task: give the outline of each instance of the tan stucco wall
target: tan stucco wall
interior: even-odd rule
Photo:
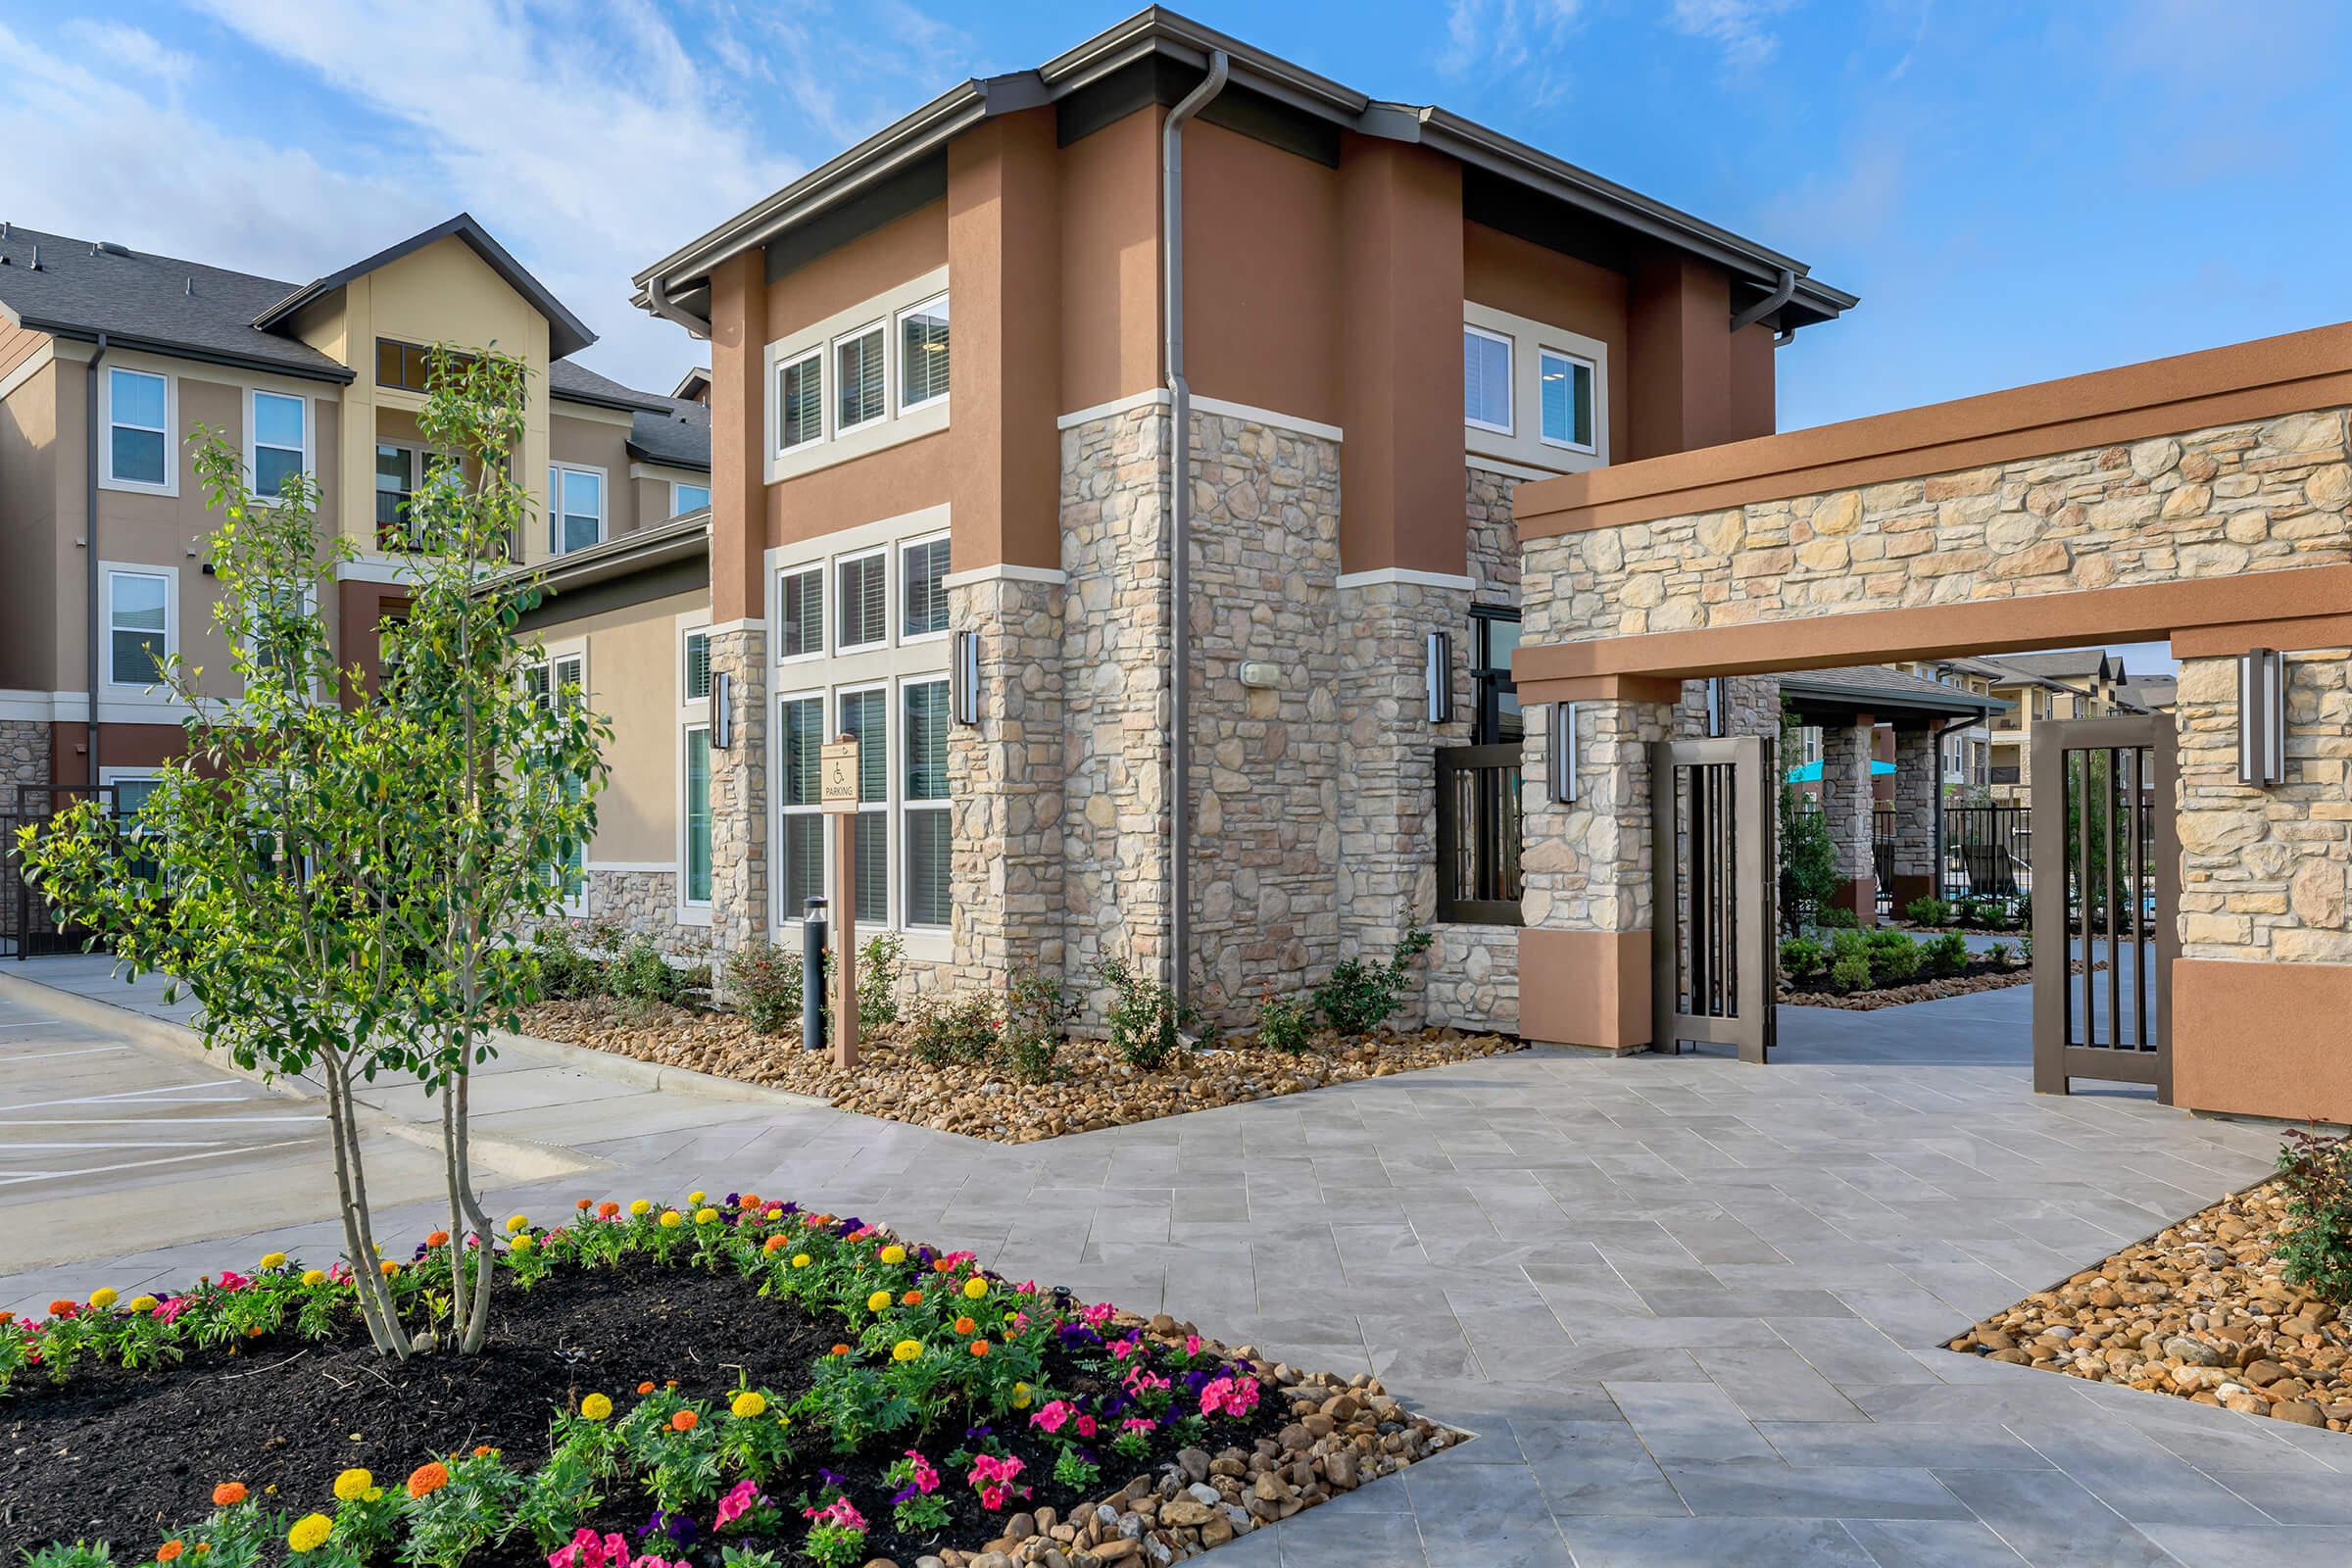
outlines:
[[[54,574],[58,554],[60,466],[56,460],[59,389],[65,370],[55,362],[32,373],[0,403],[0,540],[5,540],[9,558],[0,575],[0,690],[55,690],[55,640],[60,598]],[[81,380],[77,368],[72,375],[78,395]]]
[[[587,854],[587,861],[675,864],[681,783],[681,685],[679,614],[708,608],[708,595],[698,592],[632,606],[547,627],[540,635],[551,653],[587,644],[587,678],[591,708],[611,720],[614,733],[604,754],[612,773],[606,791],[599,799],[599,831]]]

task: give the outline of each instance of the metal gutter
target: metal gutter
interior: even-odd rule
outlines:
[[[552,596],[576,587],[685,559],[708,550],[710,514],[705,508],[652,529],[642,530],[545,562],[511,568],[484,579],[484,585],[509,585],[522,581],[535,581]]]
[[[1229,56],[1220,48],[1209,55],[1207,75],[1171,110],[1162,127],[1162,223],[1164,354],[1171,400],[1170,529],[1171,535],[1171,688],[1170,984],[1181,1011],[1189,996],[1191,806],[1190,710],[1190,581],[1191,577],[1190,394],[1184,371],[1185,341],[1182,144],[1182,127],[1226,87],[1230,73]]]
[[[1729,331],[1734,335],[1776,312],[1788,302],[1795,288],[1796,274],[1792,270],[1783,268],[1778,283],[1769,294],[1733,315]],[[1776,334],[1776,345],[1785,339]]]
[[[266,359],[159,338],[123,334],[79,323],[25,317],[19,319],[22,327],[69,341],[110,343],[114,348],[148,351],[192,361],[304,379],[347,384],[357,379],[355,370],[341,366],[312,366]]]

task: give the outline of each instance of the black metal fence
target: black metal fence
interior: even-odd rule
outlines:
[[[123,815],[123,787],[118,784],[97,787],[19,785],[13,800],[0,795],[0,955],[22,958],[80,951],[92,934],[87,929],[58,921],[36,888],[25,878],[19,842],[22,828],[42,826],[73,802],[95,796],[105,800],[110,815]]]
[[[1940,897],[1953,902],[1969,899],[2012,902],[2032,895],[2032,808],[2025,806],[1994,806],[1945,807],[1943,814],[1943,857],[1939,879]]]
[[[1437,919],[1446,922],[1498,925],[1521,924],[1521,748],[1516,743],[1445,749],[1437,750]]]

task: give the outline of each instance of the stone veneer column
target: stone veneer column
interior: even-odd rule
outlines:
[[[15,810],[18,785],[46,785],[52,782],[51,724],[42,720],[0,720],[0,815]]]
[[[1012,968],[1033,967],[1057,978],[1064,973],[1064,737],[1062,688],[1063,586],[1002,574],[977,581],[952,581],[949,591],[951,627],[978,636],[980,703],[977,725],[951,725],[949,754],[953,825],[951,927],[955,976],[961,985],[1000,990]]]
[[[712,919],[710,938],[717,961],[736,949],[769,936],[765,630],[759,626],[736,626],[710,633],[710,658],[714,689],[720,673],[732,678],[732,745],[711,751]]]
[[[1841,881],[1832,903],[1854,911],[1861,925],[1875,923],[1875,873],[1872,839],[1872,801],[1870,765],[1873,756],[1874,726],[1869,715],[1861,713],[1853,725],[1824,728],[1821,805],[1837,853],[1837,862]]]
[[[1899,915],[1913,901],[1936,895],[1940,879],[1936,861],[1936,824],[1942,794],[1936,731],[1925,727],[1895,729],[1894,834],[1892,860],[1892,907]]]

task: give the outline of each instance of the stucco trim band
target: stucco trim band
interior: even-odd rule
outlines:
[[[1520,1035],[1531,1042],[1579,1046],[1613,1051],[1629,1051],[1649,1045],[1652,1030],[1651,1007],[1652,933],[1648,930],[1607,932],[1523,927],[1519,933]]]
[[[2258,647],[2286,651],[2352,646],[2352,613],[2240,623],[2218,627],[2203,627],[2177,631],[2172,640],[2172,654],[2175,659],[2232,657]]]
[[[1838,423],[1700,449],[1532,483],[1516,493],[1516,514],[1522,539],[1556,535],[1926,475],[2352,404],[2352,323],[2343,323]]]
[[[1102,403],[1060,415],[1056,418],[1056,429],[1065,430],[1146,407],[1168,407],[1173,400],[1165,388],[1153,387]]]
[[[1444,573],[1404,567],[1386,567],[1354,572],[1341,572],[1336,579],[1336,587],[1343,589],[1397,585],[1422,586],[1447,590],[1470,591],[1476,586],[1474,579],[1466,574]]]
[[[2172,963],[2173,1076],[2175,1102],[2187,1108],[2341,1123],[2352,1122],[2352,1040],[2342,1023],[2352,1012],[2352,964],[2248,962],[2181,957]]]
[[[1339,426],[1253,406],[1196,394],[1190,400],[1192,410],[1198,415],[1210,415],[1241,419],[1339,443],[1344,441],[1344,430]]]
[[[1026,582],[1054,586],[1067,585],[1068,571],[1055,567],[1039,567],[1007,563],[999,563],[949,573],[942,580],[944,586],[951,589],[1003,581]]]
[[[2245,573],[2235,576],[1814,616],[1799,619],[1521,646],[1513,660],[1522,702],[1547,702],[1588,695],[1566,690],[1564,683],[1600,676],[1692,677],[1837,666],[1974,653],[1987,654],[2101,642],[2161,640],[2187,629],[2334,616],[2352,600],[2352,566],[2334,565]]]

